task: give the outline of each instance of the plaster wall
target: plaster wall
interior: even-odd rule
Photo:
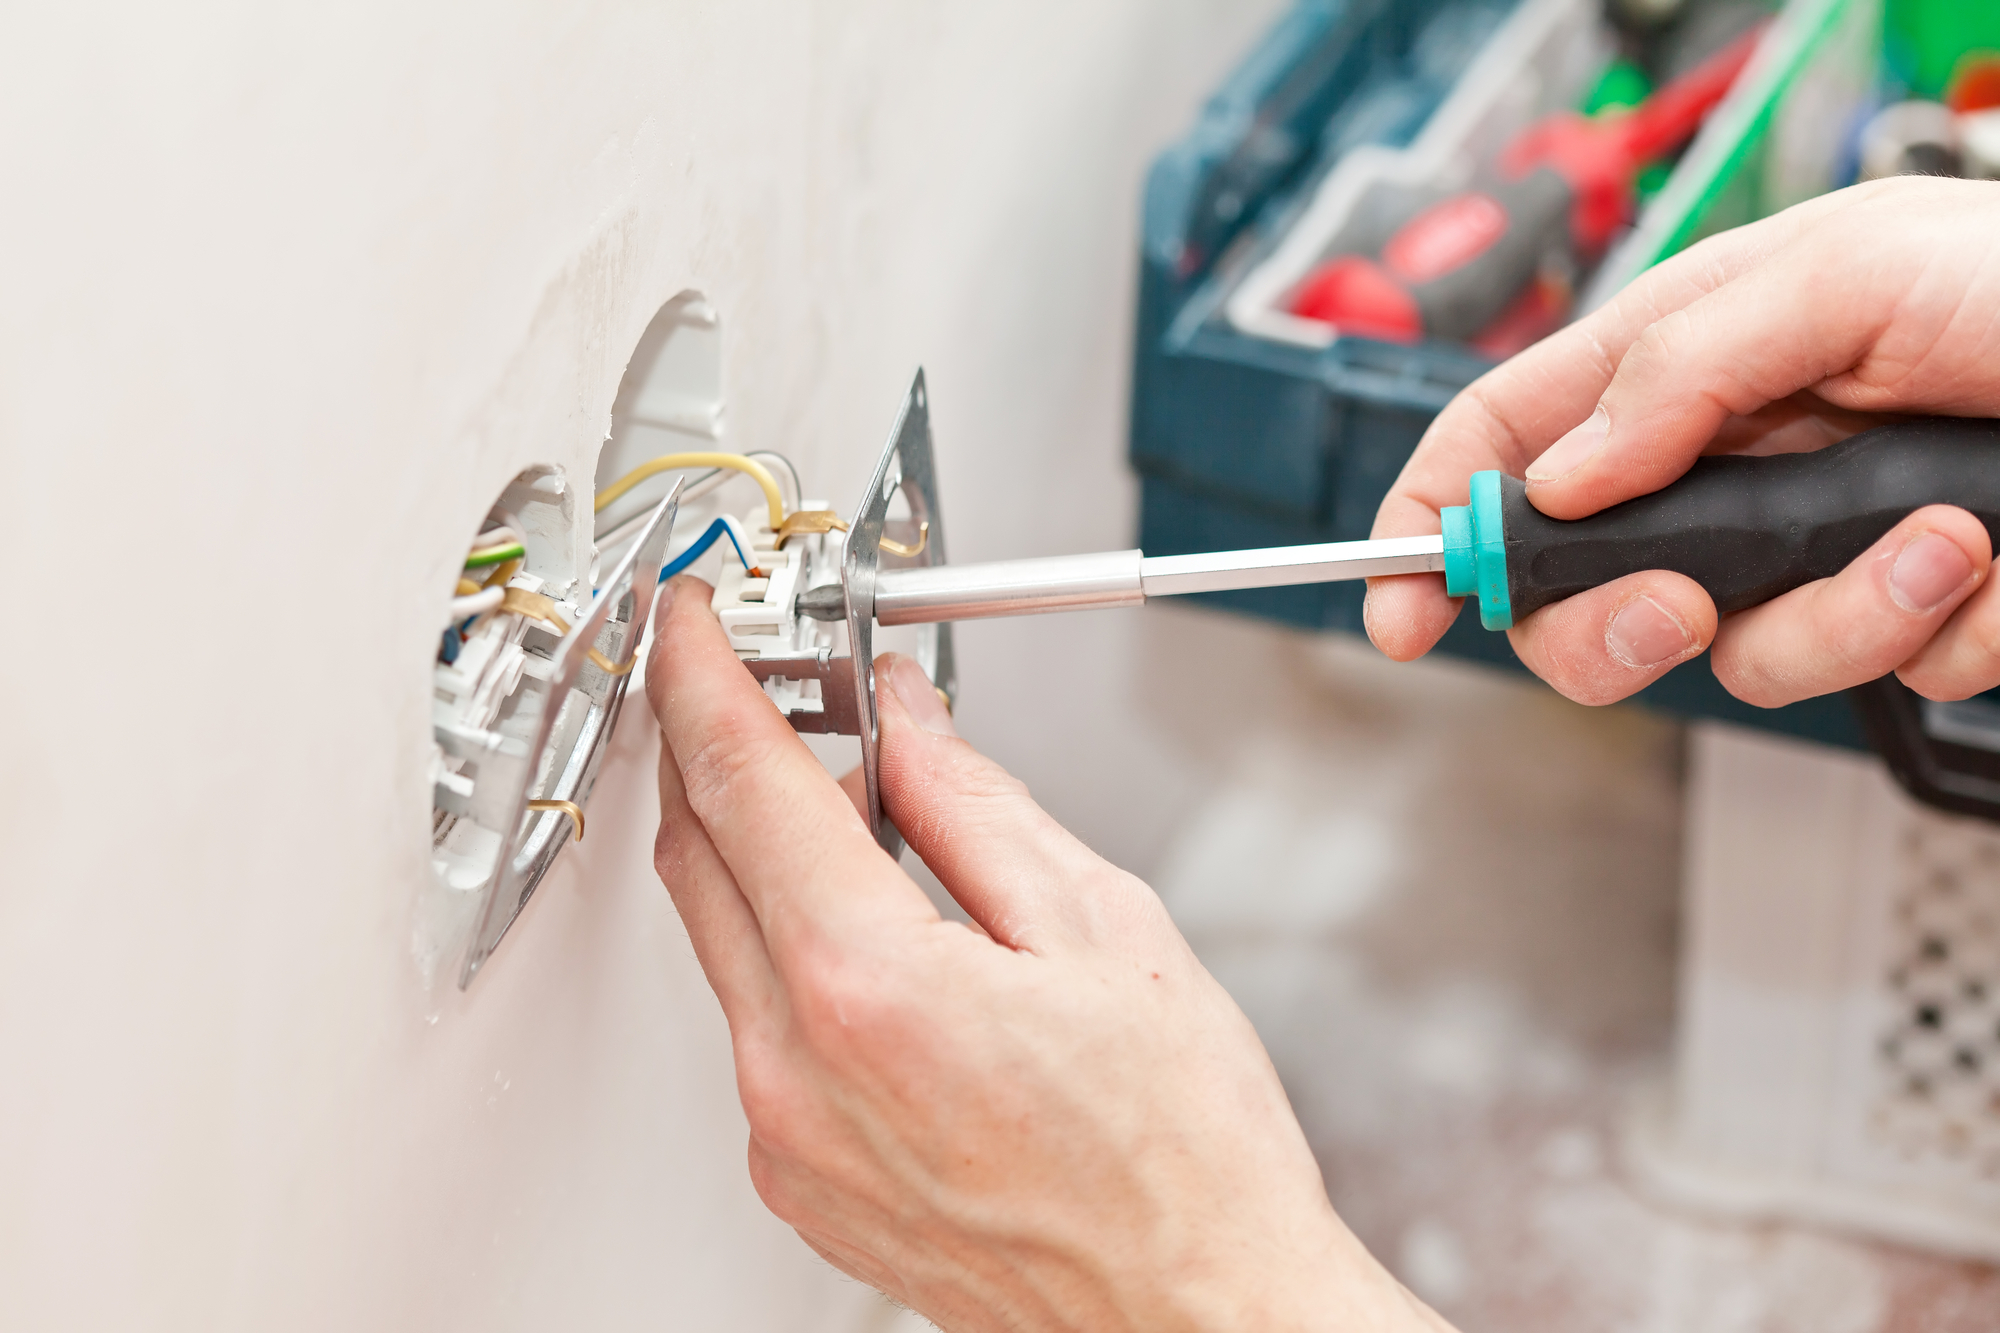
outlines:
[[[427,695],[439,604],[467,535],[506,479],[533,462],[589,478],[626,357],[663,301],[693,288],[721,312],[728,442],[782,449],[843,506],[875,454],[912,365],[929,366],[955,559],[1129,545],[1131,492],[1120,458],[1135,209],[1143,165],[1277,8],[1275,0],[594,4],[255,5],[18,8],[0,23],[0,142],[11,202],[0,213],[0,442],[8,472],[0,554],[17,599],[0,707],[0,1325],[40,1329],[662,1328],[863,1329],[890,1316],[765,1214],[748,1186],[724,1027],[649,862],[656,744],[643,703],[629,710],[591,809],[590,839],[565,856],[470,995],[425,985],[412,956],[413,913],[428,875]],[[1199,779],[1193,761],[1152,738],[1129,695],[1135,665],[1171,648],[1175,634],[1114,614],[967,632],[964,724],[1109,854],[1141,870]]]

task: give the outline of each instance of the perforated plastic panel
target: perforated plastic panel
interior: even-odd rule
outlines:
[[[1892,1024],[1881,1040],[1882,1090],[1871,1112],[1870,1130],[1903,1157],[1959,1162],[1989,1179],[2000,1178],[2000,838],[1985,828],[1922,818],[1907,829],[1902,860],[1907,876],[1893,911],[1894,951],[1888,982],[1894,996]]]

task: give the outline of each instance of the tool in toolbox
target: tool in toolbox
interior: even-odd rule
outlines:
[[[725,630],[747,666],[798,731],[860,735],[871,826],[886,849],[899,850],[901,841],[882,813],[876,770],[877,712],[871,659],[874,627],[925,626],[917,658],[949,702],[956,696],[951,621],[1142,604],[1151,597],[1422,573],[1442,573],[1449,595],[1475,598],[1483,626],[1503,630],[1537,609],[1634,572],[1664,568],[1699,582],[1724,614],[1750,608],[1807,583],[1836,574],[1910,513],[1930,503],[1949,503],[1971,510],[2000,544],[2000,421],[1922,417],[1879,427],[1813,453],[1703,458],[1664,489],[1579,520],[1549,519],[1528,502],[1524,482],[1490,470],[1469,477],[1467,505],[1444,508],[1438,535],[1151,557],[1134,550],[959,565],[946,564],[924,381],[920,371],[848,533],[815,532],[777,578],[751,578],[726,563],[714,596]],[[1916,774],[1890,737],[1878,742],[1897,774],[1924,798],[1951,807],[1950,784]],[[1995,745],[1986,790],[1956,806],[1981,812],[2000,795],[2000,745]],[[835,623],[846,626],[846,654],[836,656]],[[1870,726],[1900,728],[1906,722],[1881,713]],[[766,530],[756,536],[758,548],[784,545]],[[888,518],[899,494],[910,517]],[[891,529],[916,541],[883,540]]]
[[[1414,189],[1378,228],[1389,234],[1373,252],[1340,254],[1309,274],[1291,301],[1294,314],[1332,324],[1348,334],[1409,342],[1425,337],[1474,340],[1523,301],[1562,306],[1539,292],[1537,282],[1552,251],[1586,259],[1600,255],[1631,214],[1638,176],[1645,167],[1687,141],[1741,73],[1763,33],[1761,24],[1630,109],[1596,117],[1567,112],[1545,117],[1521,133],[1500,157],[1496,183],[1442,199]]]

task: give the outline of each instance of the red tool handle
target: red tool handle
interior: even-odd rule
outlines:
[[[1571,233],[1581,253],[1597,254],[1629,217],[1638,173],[1649,163],[1689,139],[1735,81],[1755,51],[1767,24],[1761,24],[1657,91],[1632,111],[1596,117],[1564,112],[1544,118],[1520,135],[1501,156],[1501,171],[1510,178],[1519,178],[1542,166],[1553,170],[1569,184],[1577,199],[1571,220]]]
[[[1546,117],[1523,132],[1501,156],[1500,185],[1439,200],[1412,195],[1409,215],[1375,256],[1341,255],[1318,267],[1291,299],[1292,313],[1334,324],[1344,332],[1402,342],[1427,336],[1490,342],[1481,349],[1502,356],[1547,331],[1563,312],[1546,299],[1533,309],[1523,307],[1549,250],[1565,244],[1586,257],[1600,252],[1630,215],[1638,172],[1651,161],[1687,140],[1733,84],[1757,47],[1765,26],[1761,24],[1627,112],[1595,118],[1567,112]],[[1520,327],[1497,341],[1490,339],[1497,321]]]

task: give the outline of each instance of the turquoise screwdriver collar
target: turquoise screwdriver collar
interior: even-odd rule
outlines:
[[[1499,471],[1477,471],[1470,479],[1469,505],[1444,508],[1441,512],[1447,594],[1455,598],[1477,594],[1482,625],[1489,630],[1505,630],[1513,624],[1507,578]]]

